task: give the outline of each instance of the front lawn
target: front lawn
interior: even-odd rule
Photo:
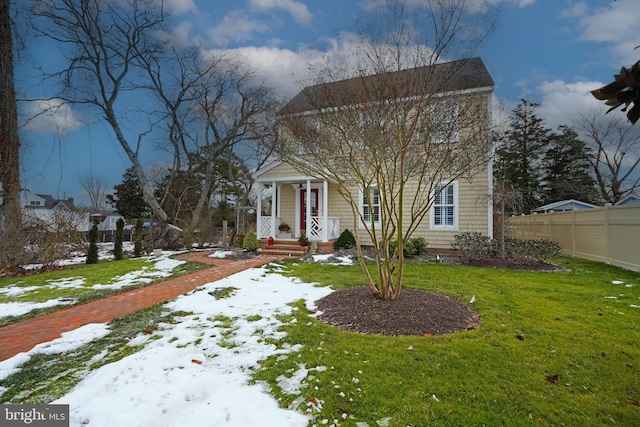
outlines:
[[[480,329],[448,336],[382,337],[345,332],[319,322],[299,300],[292,312],[278,315],[287,334],[282,337],[272,330],[264,314],[224,318],[209,312],[216,303],[227,309],[238,302],[229,302],[239,287],[283,280],[268,275],[213,284],[208,292],[195,292],[184,301],[198,301],[210,295],[209,303],[190,305],[208,314],[171,312],[171,304],[157,306],[111,323],[110,335],[60,355],[37,355],[22,365],[17,373],[0,381],[0,401],[16,403],[44,403],[63,396],[92,371],[139,351],[135,359],[154,357],[161,347],[167,355],[180,352],[182,359],[170,362],[181,369],[166,370],[165,374],[197,368],[209,373],[221,361],[238,369],[254,369],[230,358],[245,356],[244,344],[254,341],[272,345],[276,351],[261,351],[270,356],[251,372],[256,383],[266,383],[282,407],[288,407],[311,416],[310,426],[334,425],[343,427],[489,425],[565,425],[570,426],[637,425],[640,415],[640,274],[589,261],[559,259],[569,270],[537,273],[414,262],[406,264],[405,286],[439,292],[469,303],[482,316]],[[360,267],[308,264],[297,260],[270,265],[276,273],[297,277],[303,281],[336,288],[364,285]],[[124,393],[128,382],[150,382],[139,373],[120,379],[130,366],[126,362],[118,376],[106,382],[124,381],[117,393]],[[210,394],[192,392],[182,404],[188,409],[201,400],[208,401]],[[225,383],[198,381],[192,386],[213,392]],[[178,394],[184,391],[180,381],[170,387]],[[250,324],[255,331],[245,337],[240,333]],[[270,304],[266,295],[263,303],[254,306],[263,309]],[[242,402],[243,407],[250,408],[252,402]],[[190,330],[191,338],[181,335]],[[210,415],[197,413],[204,420]]]
[[[282,405],[291,406],[317,414],[319,423],[363,426],[490,425],[637,425],[640,415],[640,274],[593,262],[572,260],[566,261],[569,271],[537,273],[434,264],[407,263],[405,283],[407,287],[436,291],[468,302],[475,296],[472,307],[481,314],[482,324],[478,330],[442,337],[396,337],[366,336],[342,331],[310,319],[303,310],[296,311],[296,321],[287,327],[287,343],[304,345],[297,358],[282,360],[274,357],[267,360],[255,378],[268,382]],[[288,264],[288,273],[307,281],[339,287],[364,285],[362,275],[357,266],[322,266],[296,262]],[[306,379],[301,394],[285,394],[281,388],[287,379],[315,367],[322,367]]]

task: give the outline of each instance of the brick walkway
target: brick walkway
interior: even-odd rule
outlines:
[[[0,361],[5,360],[19,353],[29,351],[37,344],[50,341],[60,337],[62,332],[70,331],[90,323],[105,323],[159,303],[170,300],[187,293],[204,284],[216,281],[243,270],[286,258],[285,256],[271,255],[262,255],[245,260],[235,261],[208,257],[209,252],[192,252],[178,256],[179,259],[203,262],[213,266],[210,268],[102,299],[5,326],[0,328]]]

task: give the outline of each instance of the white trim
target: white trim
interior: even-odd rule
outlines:
[[[436,194],[433,195],[434,201],[431,207],[430,212],[430,229],[437,231],[457,231],[459,226],[459,202],[458,181],[454,181],[450,182],[444,181],[439,183],[438,187],[448,188],[449,186],[453,187],[453,225],[435,225],[435,214],[434,212],[436,207]]]

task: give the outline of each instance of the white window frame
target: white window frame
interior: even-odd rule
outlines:
[[[449,100],[440,100],[431,105],[432,141],[434,143],[455,142],[459,141],[459,105],[457,102]]]
[[[440,199],[440,195],[434,193],[434,201],[431,208],[430,215],[430,228],[433,230],[458,230],[459,218],[459,203],[458,184],[457,180],[452,182],[442,182],[436,185],[435,193],[451,188],[452,203]],[[438,217],[442,218],[446,218],[446,214],[437,215],[436,211],[443,208],[452,208],[452,223],[448,224],[437,223]]]
[[[367,202],[363,189],[359,189],[359,210],[362,216],[367,225],[371,224],[371,218],[366,216],[371,215],[372,210],[370,206],[364,204]],[[374,220],[374,226],[379,226],[381,222],[380,221],[380,217],[381,197],[379,189],[375,187],[372,187],[368,190],[373,193],[374,191],[378,193],[377,215],[377,219]],[[360,224],[360,228],[364,228],[365,226],[361,219]],[[368,214],[365,212],[365,208],[368,208],[369,213]],[[377,207],[374,203],[373,208]]]

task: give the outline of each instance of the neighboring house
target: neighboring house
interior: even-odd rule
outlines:
[[[532,211],[536,213],[555,212],[578,210],[591,209],[599,206],[573,199],[569,199],[552,203],[544,205]]]
[[[31,193],[29,190],[23,190],[21,197],[23,207],[22,212],[25,220],[35,220],[40,221],[50,227],[57,229],[63,224],[70,225],[78,231],[88,231],[89,227],[89,214],[77,211],[75,207],[73,198],[65,199],[55,199],[51,195]]]
[[[362,226],[355,220],[350,207],[331,182],[301,172],[292,165],[279,161],[272,161],[253,174],[257,187],[258,200],[257,217],[257,234],[259,239],[277,239],[298,237],[302,229],[306,230],[309,239],[320,243],[319,247],[330,247],[330,243],[339,237],[342,230]],[[492,237],[492,204],[489,196],[492,192],[492,167],[489,154],[487,151],[486,167],[476,173],[469,179],[462,179],[454,181],[444,188],[426,217],[413,235],[425,237],[430,248],[449,249],[455,234],[466,232],[479,232]],[[442,92],[438,92],[438,96],[455,95],[464,99],[478,99],[486,116],[490,117],[491,98],[493,91],[493,81],[481,59],[475,58],[397,72],[396,76],[401,83],[403,76],[413,79],[423,76],[436,76],[445,73],[452,76]],[[280,114],[304,114],[312,109],[305,106],[305,101],[314,88],[304,89],[281,110]],[[365,203],[360,191],[360,209],[365,218],[378,215],[380,198],[375,196],[371,206]],[[343,92],[341,85],[348,84],[348,80],[329,84],[331,91]],[[280,223],[287,223],[291,229],[290,233],[284,234],[278,230]],[[271,199],[263,210],[261,195]],[[485,131],[483,137],[485,146],[489,138]],[[374,85],[376,76],[371,76]],[[364,240],[363,245],[372,244]],[[351,105],[359,104],[356,99]],[[354,189],[355,196],[358,189]]]
[[[117,228],[117,220],[122,219],[125,223],[125,228],[131,228],[131,226],[127,227],[126,222],[123,216],[110,212],[103,213],[95,213],[91,214],[91,220],[90,225],[93,226],[93,223],[98,223],[98,231],[115,231]]]
[[[616,203],[616,206],[625,205],[627,205],[640,204],[640,196],[634,193],[631,194],[626,196]]]

